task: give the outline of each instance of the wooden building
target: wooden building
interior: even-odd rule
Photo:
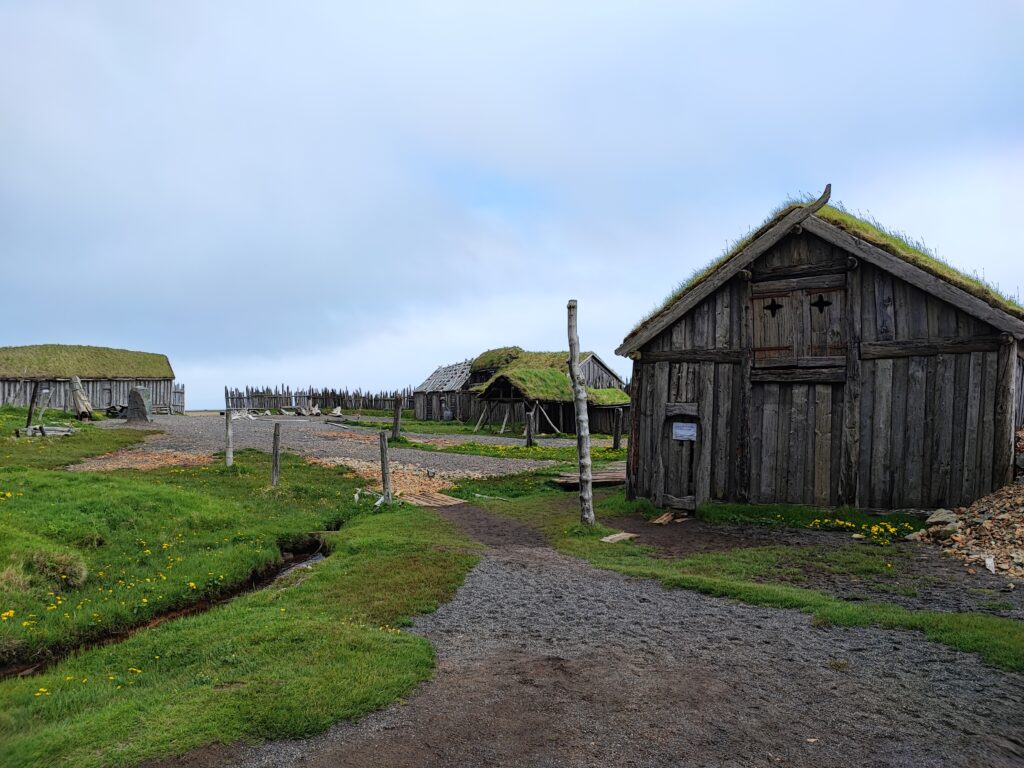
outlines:
[[[184,411],[183,389],[174,386],[174,373],[166,355],[100,347],[72,345],[35,345],[15,347],[0,347],[0,405],[28,406],[34,384],[38,382],[40,390],[50,389],[49,408],[65,409],[71,408],[70,378],[78,375],[94,409],[101,410],[113,405],[127,405],[129,390],[137,385],[150,388],[153,406],[164,406],[179,411]],[[175,402],[175,392],[180,396],[180,402]]]
[[[483,420],[525,424],[526,413],[533,413],[535,432],[575,433],[575,419],[572,388],[568,373],[568,352],[529,352],[517,347],[504,347],[483,352],[471,364],[466,388],[477,395],[484,408]],[[628,416],[629,400],[623,380],[593,352],[583,352],[580,364],[588,394],[588,411],[591,432],[610,433],[614,429],[615,410],[620,409]]]
[[[472,393],[464,390],[469,378],[471,361],[467,360],[459,363],[439,367],[420,385],[413,391],[413,403],[415,418],[419,420],[442,420],[446,411],[450,412],[454,420],[465,421],[473,418],[476,396]]]
[[[874,225],[826,205],[829,189],[812,204],[788,206],[687,285],[628,335],[616,353],[633,358],[633,400],[627,476],[627,494],[650,499],[659,506],[688,509],[708,499],[854,506],[865,508],[931,508],[966,504],[1013,480],[1014,430],[1024,422],[1024,309]]]

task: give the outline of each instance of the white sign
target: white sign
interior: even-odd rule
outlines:
[[[693,422],[674,422],[672,426],[672,439],[682,441],[696,441],[697,437],[697,424]]]

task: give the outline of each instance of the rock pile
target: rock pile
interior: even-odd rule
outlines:
[[[1000,575],[1012,578],[1024,578],[1024,483],[1016,482],[974,502],[970,507],[954,510],[938,510],[926,520],[929,527],[906,537],[913,540],[931,541],[944,547],[944,551],[965,560],[969,564],[976,564]]]

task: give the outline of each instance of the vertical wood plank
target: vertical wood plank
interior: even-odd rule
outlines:
[[[935,393],[936,415],[934,422],[934,435],[932,455],[932,506],[942,506],[953,504],[950,486],[951,474],[952,443],[954,399],[955,362],[950,355],[937,355],[936,360],[936,389]]]
[[[731,464],[728,448],[731,423],[732,389],[732,373],[735,366],[731,364],[715,364],[716,392],[714,408],[712,412],[715,429],[715,437],[713,475],[713,496],[717,499],[725,499],[728,492],[728,471]]]
[[[857,266],[847,273],[847,312],[845,333],[847,340],[847,378],[844,395],[843,424],[839,486],[839,504],[857,504],[860,433],[860,418],[862,378],[860,354],[862,286],[861,267]]]
[[[892,427],[892,390],[893,362],[890,358],[876,361],[875,369],[874,404],[872,430],[872,440],[871,505],[875,507],[890,507],[890,491],[891,447],[890,434]]]
[[[906,470],[904,479],[905,489],[902,496],[903,504],[914,507],[919,507],[924,503],[923,492],[924,486],[923,479],[924,452],[926,439],[926,405],[927,397],[926,380],[927,362],[925,357],[913,357],[909,359],[905,411],[907,436],[905,442]],[[901,454],[895,454],[896,460],[900,461]]]
[[[658,362],[653,365],[652,408],[652,439],[655,451],[652,455],[654,459],[654,474],[652,480],[652,491],[654,503],[658,506],[662,505],[665,486],[666,463],[669,454],[667,443],[670,438],[667,428],[665,407],[668,401],[669,362]]]
[[[1014,444],[1014,430],[1017,387],[1016,374],[1016,344],[1003,344],[998,352],[997,386],[995,400],[995,443],[993,461],[993,484],[998,488],[1013,481]]]
[[[806,460],[804,448],[809,439],[807,426],[808,384],[793,384],[791,398],[791,420],[788,441],[789,465],[790,469],[787,492],[785,500],[790,503],[811,503],[811,497],[805,494]]]
[[[698,427],[698,455],[695,489],[696,500],[698,504],[708,500],[711,494],[711,471],[713,443],[715,404],[715,393],[714,382],[715,372],[713,363],[700,363],[700,394],[699,403],[700,423]]]
[[[861,379],[862,383],[859,428],[858,483],[857,506],[864,507],[871,505],[873,444],[874,440],[874,410],[877,360],[861,360]]]
[[[831,480],[831,386],[826,384],[820,384],[815,387],[815,444],[814,487],[815,504],[825,506],[829,504]]]
[[[790,470],[789,441],[790,428],[792,413],[792,384],[780,384],[779,419],[775,474],[775,498],[781,502],[788,498],[788,486]]]
[[[750,449],[749,458],[749,488],[748,497],[751,502],[761,502],[761,469],[763,453],[762,444],[764,410],[763,406],[765,385],[758,384],[751,387],[749,442]]]
[[[775,494],[775,469],[777,458],[778,424],[779,408],[779,385],[774,383],[764,384],[764,397],[762,423],[762,457],[760,475],[761,484],[760,489],[761,502],[773,502],[777,501]]]
[[[981,420],[979,458],[978,496],[986,495],[994,490],[993,481],[993,462],[995,443],[995,404],[998,368],[998,352],[988,352],[984,354],[983,371],[983,385],[981,403]]]
[[[979,455],[979,440],[981,429],[980,417],[983,386],[983,353],[976,352],[969,354],[968,385],[963,397],[967,402],[965,421],[965,431],[963,443],[962,462],[963,467],[960,500],[962,504],[969,504],[978,497]]]

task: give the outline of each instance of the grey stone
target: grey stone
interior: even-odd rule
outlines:
[[[958,519],[955,513],[947,509],[938,509],[931,514],[927,519],[926,522],[929,526],[936,525],[942,525],[956,523]]]
[[[130,422],[152,422],[152,401],[149,387],[134,387],[130,390],[128,398],[127,419]]]

